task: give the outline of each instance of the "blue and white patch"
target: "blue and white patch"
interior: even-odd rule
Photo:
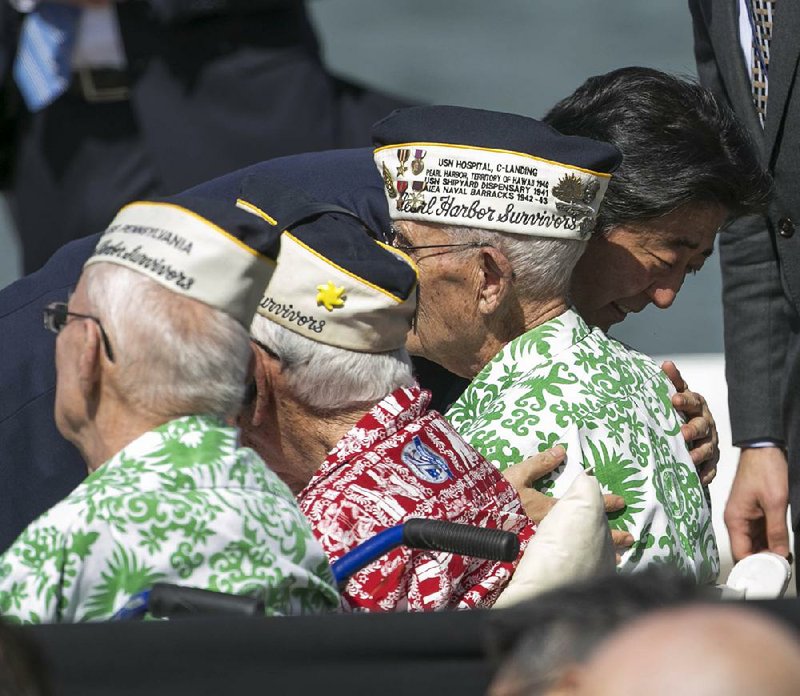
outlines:
[[[402,450],[401,459],[413,472],[420,479],[433,483],[441,483],[454,478],[445,460],[422,442],[419,436],[415,436]]]

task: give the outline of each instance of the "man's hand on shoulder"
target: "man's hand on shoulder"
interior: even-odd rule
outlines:
[[[682,434],[690,450],[690,454],[695,465],[702,485],[707,487],[715,478],[720,454],[718,433],[714,419],[703,396],[690,390],[673,362],[667,361],[662,364],[661,368],[673,384],[677,392],[672,398],[673,407],[685,416],[686,422],[681,428]]]
[[[731,541],[732,554],[735,561],[751,554],[766,550],[788,557],[790,551],[788,528],[786,519],[788,504],[788,463],[783,450],[777,447],[742,449],[738,467],[725,510],[724,518]]]

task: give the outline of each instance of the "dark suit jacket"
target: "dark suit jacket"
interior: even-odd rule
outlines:
[[[57,432],[53,418],[55,383],[54,353],[55,337],[42,327],[42,308],[51,301],[64,301],[77,282],[84,262],[92,252],[99,234],[67,244],[39,271],[20,280],[0,291],[0,471],[0,550],[5,549],[27,524],[70,492],[86,475],[85,465],[78,451]],[[388,231],[389,220],[381,182],[373,163],[371,148],[299,155],[262,163],[196,187],[195,193],[235,202],[241,179],[250,174],[279,171],[287,184],[300,187],[321,200],[340,204],[353,210],[379,235]],[[125,352],[125,346],[116,346],[115,350]]]
[[[735,443],[764,437],[784,441],[800,430],[795,411],[800,401],[800,383],[793,352],[787,361],[787,348],[798,334],[797,313],[800,308],[800,118],[800,86],[798,82],[798,59],[800,55],[800,4],[790,1],[778,2],[770,54],[767,120],[762,131],[753,104],[750,83],[739,40],[737,0],[689,0],[694,25],[696,61],[701,82],[730,103],[758,146],[764,163],[774,177],[775,193],[766,216],[745,219],[720,235],[724,306],[726,368],[733,439]],[[780,229],[790,229],[798,227],[792,236],[781,235]],[[783,424],[787,415],[794,422]],[[784,403],[782,392],[789,398]]]

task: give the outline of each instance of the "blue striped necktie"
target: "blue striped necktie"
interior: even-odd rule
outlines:
[[[30,111],[36,112],[50,104],[66,90],[71,80],[71,56],[80,10],[77,6],[53,2],[43,2],[25,18],[21,31],[17,53],[13,69],[13,76]]]

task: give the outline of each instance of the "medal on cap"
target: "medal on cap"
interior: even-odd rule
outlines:
[[[411,164],[411,170],[414,175],[419,175],[423,172],[424,168],[424,163],[423,161],[427,151],[420,149],[416,149],[414,158]]]
[[[410,149],[406,148],[397,149],[397,153],[399,165],[397,169],[397,175],[398,177],[402,176],[406,173],[408,168],[406,164],[410,156]]]

